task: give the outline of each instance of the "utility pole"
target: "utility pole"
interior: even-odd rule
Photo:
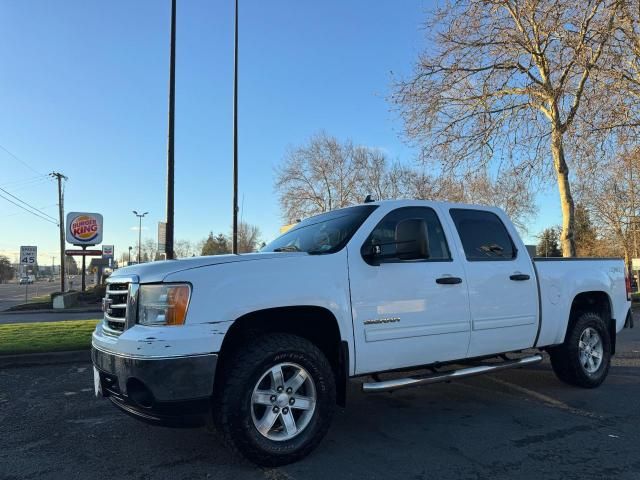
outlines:
[[[65,243],[64,220],[64,200],[63,195],[62,180],[67,180],[68,178],[64,175],[58,172],[51,172],[50,176],[57,179],[58,184],[59,216],[59,231],[60,253],[61,262],[60,264],[61,292],[65,293],[65,261],[64,263],[65,255]]]
[[[234,81],[233,100],[234,104],[233,109],[233,222],[232,245],[232,254],[238,254],[238,0],[235,0],[235,16],[234,39]]]
[[[174,130],[175,108],[175,56],[176,34],[176,0],[172,0],[171,5],[170,49],[170,70],[169,93],[168,143],[167,160],[167,184],[166,239],[165,251],[167,259],[174,259]]]

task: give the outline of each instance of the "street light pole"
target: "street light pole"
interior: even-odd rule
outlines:
[[[131,252],[132,248],[130,245],[128,248],[128,264],[130,264],[131,260]]]
[[[170,69],[169,90],[168,135],[167,162],[167,193],[166,216],[166,230],[165,251],[167,259],[174,259],[174,136],[175,114],[175,74],[176,40],[176,0],[171,0],[170,48]]]
[[[232,254],[238,254],[238,0],[235,0],[235,17],[234,40],[234,81],[233,100],[234,104],[233,109],[233,221],[232,244]]]
[[[133,211],[133,212],[139,219],[139,231],[138,252],[138,264],[142,263],[141,262],[141,234],[142,218],[148,214],[150,212],[145,212],[141,214],[140,215],[137,211]]]

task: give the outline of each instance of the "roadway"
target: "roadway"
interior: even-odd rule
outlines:
[[[59,280],[50,283],[45,280],[40,280],[30,285],[20,285],[17,283],[0,284],[0,312],[6,310],[11,307],[20,304],[25,303],[25,290],[29,300],[35,296],[47,295],[60,290],[60,285]],[[79,290],[81,286],[81,275],[69,276],[68,287]],[[87,286],[92,285],[93,275],[87,275]]]
[[[29,301],[34,296],[46,295],[60,290],[60,284],[57,282],[38,281],[30,285],[20,285],[16,283],[0,284],[0,311],[2,311],[19,304],[25,303],[25,291],[27,292]]]
[[[156,479],[257,479],[261,480],[392,479],[451,479],[640,480],[640,401],[640,327],[620,333],[618,347],[608,379],[600,388],[588,390],[567,386],[556,379],[547,362],[529,368],[384,394],[362,394],[356,383],[350,385],[347,409],[338,410],[328,434],[315,453],[295,464],[275,469],[261,469],[229,453],[213,429],[169,429],[142,424],[115,409],[108,400],[94,398],[91,364],[85,363],[0,370],[0,479],[109,479],[119,478]]]

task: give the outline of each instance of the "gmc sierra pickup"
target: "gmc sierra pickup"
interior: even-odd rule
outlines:
[[[384,392],[541,362],[543,350],[549,353],[554,372],[563,383],[588,388],[598,387],[607,375],[619,332],[626,325],[631,326],[629,282],[622,259],[532,259],[512,224],[500,208],[411,200],[367,203],[307,218],[255,254],[212,256],[143,264],[119,269],[109,278],[103,303],[104,319],[93,332],[92,351],[96,395],[108,397],[115,406],[141,420],[164,425],[201,425],[209,413],[227,441],[249,459],[261,465],[280,465],[300,459],[315,448],[329,428],[335,404],[345,405],[347,381],[360,377],[364,392]]]

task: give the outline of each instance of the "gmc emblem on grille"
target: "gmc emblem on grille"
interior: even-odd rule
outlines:
[[[112,313],[111,312],[112,299],[108,298],[103,298],[102,301],[102,311],[108,314]]]

